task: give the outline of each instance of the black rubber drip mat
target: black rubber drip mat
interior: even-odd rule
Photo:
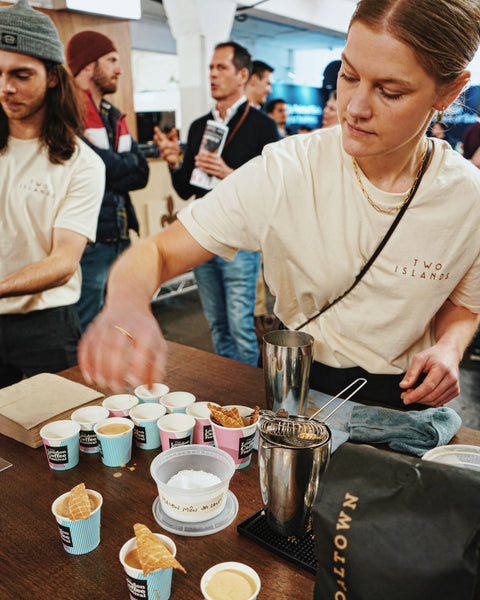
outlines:
[[[248,518],[237,526],[237,531],[257,543],[261,546],[304,568],[315,575],[318,565],[314,550],[315,540],[312,532],[308,532],[302,537],[291,536],[285,537],[278,534],[272,530],[268,524],[264,509],[261,509]]]

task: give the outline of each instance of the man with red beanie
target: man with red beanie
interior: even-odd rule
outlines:
[[[78,33],[71,38],[66,48],[67,64],[85,100],[84,133],[85,140],[104,161],[106,170],[106,185],[98,222],[96,243],[88,243],[81,261],[82,275],[82,291],[77,307],[83,332],[103,306],[109,268],[117,257],[130,243],[129,230],[133,228],[138,234],[138,222],[128,192],[145,187],[148,181],[149,167],[146,159],[129,133],[124,115],[103,97],[116,92],[118,79],[121,74],[118,51],[110,38],[98,32],[86,30]]]

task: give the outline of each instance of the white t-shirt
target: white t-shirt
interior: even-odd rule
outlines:
[[[378,213],[366,200],[356,179],[350,157],[343,151],[339,126],[320,131],[291,137],[266,147],[261,155],[234,172],[213,191],[181,212],[178,218],[198,242],[208,250],[230,260],[238,248],[263,252],[265,279],[276,299],[275,312],[288,327],[295,328],[347,290],[373,253],[393,221],[394,215]],[[476,313],[480,312],[480,172],[445,143],[435,139],[433,156],[415,197],[386,246],[357,287],[338,303],[303,329],[314,335],[314,359],[334,367],[360,366],[372,373],[400,373],[406,371],[414,354],[434,343],[434,316],[447,298]],[[374,202],[384,208],[398,206],[406,195],[382,192],[362,176],[364,186]]]
[[[105,177],[104,163],[85,143],[77,138],[78,145],[71,159],[59,165],[49,162],[47,148],[40,145],[39,140],[21,140],[9,136],[7,149],[0,156],[0,278],[47,257],[51,250],[53,228],[63,228],[83,235],[90,240],[95,241],[98,216],[104,191]],[[0,314],[11,313],[20,313],[73,304],[79,299],[81,283],[80,267],[66,284],[37,294],[0,299]]]

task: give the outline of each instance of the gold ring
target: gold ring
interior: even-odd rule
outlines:
[[[119,326],[115,325],[114,328],[116,329],[122,334],[127,337],[132,341],[135,342],[135,338],[126,330],[123,328]]]

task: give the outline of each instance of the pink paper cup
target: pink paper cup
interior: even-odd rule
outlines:
[[[73,412],[70,418],[73,421],[80,424],[80,432],[79,437],[80,451],[87,453],[98,453],[99,451],[98,441],[94,429],[96,423],[107,418],[109,416],[109,412],[105,407],[95,405],[82,407]]]
[[[212,426],[210,420],[210,412],[207,406],[208,402],[196,402],[186,408],[186,414],[194,417],[195,421],[195,425],[193,435],[193,444],[209,445],[213,445],[215,444]],[[217,403],[209,403],[218,406],[220,406]]]
[[[163,416],[156,422],[159,429],[162,447],[162,451],[179,446],[192,444],[193,432],[195,424],[195,418],[184,413],[171,413]]]
[[[211,421],[216,446],[225,451],[232,457],[236,465],[236,469],[246,468],[251,463],[251,456],[254,444],[258,421],[257,422],[247,426],[236,428],[229,428],[221,426]],[[235,405],[230,405],[222,408],[229,409],[236,407],[243,418],[253,412],[251,408],[245,406]]]
[[[120,394],[108,397],[103,400],[102,405],[105,408],[109,411],[109,417],[128,417],[130,409],[139,403],[139,399],[135,396],[130,394]]]

